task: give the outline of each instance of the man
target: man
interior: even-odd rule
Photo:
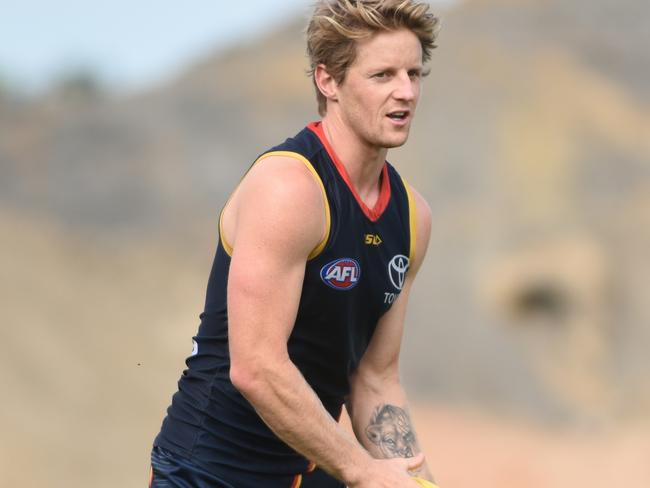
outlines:
[[[308,29],[308,50],[322,119],[262,156],[254,164],[226,204],[220,218],[220,241],[208,285],[205,309],[193,351],[154,446],[152,457],[152,486],[251,488],[302,487],[404,488],[421,486],[410,476],[432,479],[416,440],[397,368],[408,294],[427,247],[430,229],[430,210],[422,198],[404,182],[386,160],[387,149],[405,144],[418,100],[423,71],[434,45],[437,22],[425,3],[412,0],[318,1]],[[351,418],[356,440],[336,423],[344,402]]]

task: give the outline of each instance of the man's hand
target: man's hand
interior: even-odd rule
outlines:
[[[416,471],[424,464],[424,453],[420,453],[411,458],[373,459],[369,465],[368,470],[364,476],[356,482],[349,484],[349,488],[421,488],[421,486],[413,479],[409,473]]]

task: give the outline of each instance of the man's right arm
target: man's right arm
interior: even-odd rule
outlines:
[[[229,338],[232,382],[250,402],[267,425],[284,441],[297,451],[352,487],[416,487],[405,472],[422,459],[379,461],[374,459],[329,415],[316,395],[288,356],[287,342],[296,318],[307,257],[323,236],[325,203],[317,183],[301,162],[290,158],[271,157],[252,168],[240,186],[224,215],[224,228],[233,250],[228,281]],[[372,473],[378,470],[386,473],[390,484],[372,484]]]

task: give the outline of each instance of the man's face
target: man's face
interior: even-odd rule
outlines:
[[[395,31],[380,32],[368,39],[357,41],[357,56],[353,64],[349,67],[344,80],[337,88],[338,106],[339,115],[350,129],[368,145],[383,148],[389,148],[401,146],[406,142],[419,97],[422,73],[422,48],[417,36],[409,30],[404,29]]]

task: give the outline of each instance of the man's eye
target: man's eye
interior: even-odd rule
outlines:
[[[387,444],[392,446],[395,445],[395,440],[392,438],[384,438],[384,442]]]

